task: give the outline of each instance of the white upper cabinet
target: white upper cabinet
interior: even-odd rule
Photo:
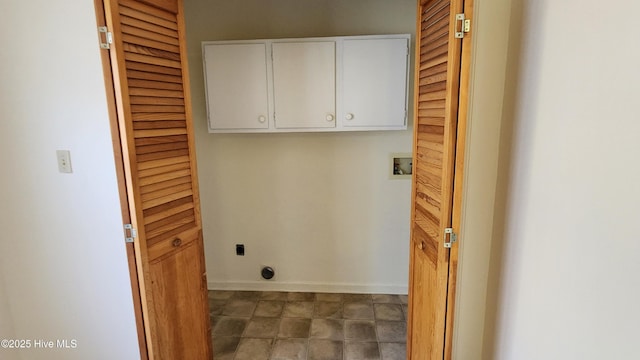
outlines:
[[[275,128],[282,129],[335,128],[335,41],[320,41],[318,42],[285,42],[272,44],[274,96]]]
[[[394,39],[373,39],[343,40],[343,110],[341,114],[344,127],[371,127],[394,128],[406,128],[407,104],[406,90],[408,54],[409,46],[408,39],[398,38]]]
[[[213,130],[256,129],[267,129],[269,125],[269,112],[266,45],[262,43],[245,43],[241,44],[226,44],[208,45],[204,47],[205,69],[209,123],[209,128]]]
[[[349,36],[343,37],[202,42],[207,96],[207,106],[210,132],[287,132],[401,130],[407,128],[407,108],[409,49],[410,35]]]

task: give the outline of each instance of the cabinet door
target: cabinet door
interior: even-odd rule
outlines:
[[[356,39],[343,41],[343,91],[344,111],[342,115],[344,127],[387,127],[406,128],[406,107],[408,44],[408,39]]]
[[[205,45],[204,50],[209,125],[211,130],[246,129],[267,129],[269,125],[266,46],[265,44],[225,44]]]
[[[281,129],[310,128],[330,128],[335,127],[335,41],[320,41],[316,42],[298,42],[272,43],[274,90],[275,127]]]

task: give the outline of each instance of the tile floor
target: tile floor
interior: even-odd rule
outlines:
[[[209,291],[210,313],[213,329],[214,360],[406,360],[406,329],[407,297],[403,295],[304,293],[237,291]]]

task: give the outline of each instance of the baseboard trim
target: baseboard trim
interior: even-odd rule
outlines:
[[[394,294],[406,295],[408,292],[408,285],[376,284],[353,284],[339,283],[287,282],[265,281],[213,281],[208,283],[208,290],[229,290],[252,291],[276,291],[299,292],[316,292],[337,293]]]

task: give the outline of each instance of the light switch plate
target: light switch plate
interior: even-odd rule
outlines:
[[[60,173],[72,173],[72,170],[70,156],[70,151],[66,150],[57,150],[56,152],[58,164],[58,168]]]

